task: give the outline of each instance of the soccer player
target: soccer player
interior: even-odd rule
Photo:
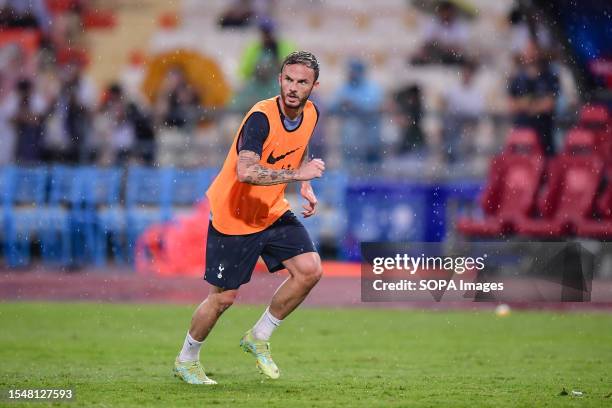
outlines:
[[[269,340],[273,332],[281,323],[305,298],[321,277],[322,271],[320,258],[305,228],[292,212],[284,194],[287,183],[301,181],[301,194],[307,201],[302,212],[303,217],[315,215],[317,200],[309,181],[322,176],[325,166],[321,159],[308,160],[307,146],[318,120],[318,110],[308,97],[318,84],[319,66],[316,57],[309,52],[299,51],[290,54],[283,60],[279,77],[280,95],[257,103],[246,115],[236,134],[222,169],[207,192],[212,216],[207,238],[206,267],[204,278],[210,285],[209,294],[195,311],[182,349],[176,359],[174,371],[175,375],[190,384],[217,384],[207,377],[199,361],[199,352],[202,344],[223,312],[233,304],[240,286],[248,282],[260,255],[271,273],[287,268],[290,276],[279,286],[262,316],[240,341],[241,348],[255,357],[258,370],[269,378],[276,379],[281,373],[271,357]]]

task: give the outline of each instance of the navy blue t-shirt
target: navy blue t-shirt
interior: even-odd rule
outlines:
[[[560,88],[560,83],[557,73],[550,67],[546,67],[535,77],[530,77],[525,72],[521,72],[509,80],[509,95],[515,98],[523,97],[540,98],[549,96],[557,98]],[[533,128],[538,134],[540,138],[540,142],[546,154],[554,154],[553,127],[553,112],[534,114],[527,112],[516,112],[513,118],[514,125]]]
[[[509,87],[509,94],[513,97],[517,98],[527,96],[536,98],[550,96],[557,97],[560,87],[559,78],[555,72],[549,68],[543,70],[538,76],[531,78],[526,73],[521,72],[510,80]],[[518,113],[515,118],[515,123],[519,125],[533,125],[534,118],[527,116],[529,115]],[[545,114],[543,116],[549,116]]]

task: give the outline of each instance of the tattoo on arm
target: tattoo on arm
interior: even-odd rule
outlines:
[[[297,171],[285,169],[277,170],[268,168],[263,166],[259,163],[260,157],[257,153],[247,150],[243,150],[239,152],[237,168],[238,174],[243,176],[241,181],[249,184],[258,185],[272,185],[288,183],[296,180]]]

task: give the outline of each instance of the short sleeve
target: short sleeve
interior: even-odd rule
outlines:
[[[247,119],[242,127],[240,136],[237,145],[237,151],[247,150],[252,151],[261,156],[263,148],[263,145],[269,134],[270,128],[268,119],[264,113],[260,112],[253,112]]]

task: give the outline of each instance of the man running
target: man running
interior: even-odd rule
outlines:
[[[174,375],[191,384],[217,384],[207,377],[199,361],[199,352],[202,344],[223,312],[233,304],[240,286],[248,282],[260,255],[271,273],[287,268],[290,276],[279,286],[262,316],[240,341],[240,346],[255,357],[258,370],[269,378],[276,379],[281,374],[271,357],[269,340],[273,332],[281,323],[305,298],[322,276],[321,260],[305,228],[293,213],[284,195],[287,183],[301,180],[301,194],[307,201],[302,212],[303,217],[309,217],[316,213],[317,200],[308,180],[321,177],[325,168],[324,162],[319,159],[308,160],[307,146],[318,120],[318,110],[308,97],[318,84],[319,66],[316,57],[308,52],[300,51],[289,54],[283,62],[279,76],[280,95],[257,103],[246,115],[234,139],[222,169],[207,192],[212,216],[207,238],[206,267],[204,278],[210,285],[209,295],[195,310],[183,347],[175,361]]]

